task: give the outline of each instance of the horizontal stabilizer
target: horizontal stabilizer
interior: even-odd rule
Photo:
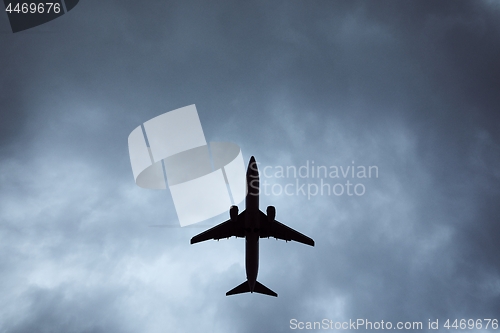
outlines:
[[[273,291],[268,288],[257,281],[256,282],[254,292],[276,297],[279,296]]]
[[[244,282],[226,293],[226,296],[243,293],[250,292],[249,285],[248,281],[244,281]]]
[[[247,280],[241,284],[226,293],[226,296],[250,292],[249,284]],[[254,292],[271,296],[277,297],[278,295],[273,291],[268,288],[257,281],[256,280],[255,286],[253,292]]]

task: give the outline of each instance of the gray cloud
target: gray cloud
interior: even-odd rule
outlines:
[[[494,2],[445,1],[383,2],[347,1],[213,3],[197,2],[159,2],[154,4],[83,1],[69,13],[47,24],[18,34],[2,33],[0,57],[4,66],[0,80],[0,230],[1,266],[0,330],[7,332],[53,332],[276,331],[288,331],[291,317],[306,321],[366,318],[373,321],[423,321],[425,326],[428,319],[493,318],[499,313],[500,276],[498,260],[499,138],[499,9]],[[318,165],[378,165],[380,177],[363,180],[367,193],[362,196],[262,196],[260,205],[276,205],[278,220],[316,239],[316,248],[262,239],[259,281],[279,293],[278,299],[257,295],[225,297],[224,293],[244,280],[244,252],[242,239],[189,245],[189,239],[203,228],[147,228],[152,224],[178,224],[169,191],[148,191],[135,186],[128,158],[127,135],[139,124],[163,112],[196,103],[207,140],[238,142],[246,159],[253,154],[263,166],[300,165],[312,160]],[[0,15],[0,26],[8,30],[7,15]],[[227,216],[220,216],[207,223],[221,222]],[[287,179],[268,179],[283,184]]]

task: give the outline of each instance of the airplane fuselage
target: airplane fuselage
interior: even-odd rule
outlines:
[[[245,261],[247,280],[248,280],[250,292],[254,292],[255,284],[257,280],[259,261],[259,229],[260,225],[259,194],[259,176],[257,164],[252,156],[247,170],[246,179],[247,185],[246,208],[245,231],[246,229],[245,242]]]

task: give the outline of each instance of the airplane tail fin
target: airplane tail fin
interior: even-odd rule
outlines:
[[[248,281],[245,281],[239,285],[226,293],[226,296],[237,294],[250,292],[249,284]],[[263,294],[276,297],[278,296],[275,292],[271,290],[257,281],[256,281],[253,293],[254,292]]]

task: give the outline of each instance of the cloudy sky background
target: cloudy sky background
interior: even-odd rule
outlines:
[[[500,311],[500,205],[500,4],[496,1],[177,1],[145,2],[83,0],[69,13],[44,25],[12,35],[6,14],[0,16],[0,332],[286,332],[293,317],[303,321],[365,319],[373,321],[419,321],[457,319],[498,318]],[[179,225],[169,191],[142,190],[133,183],[126,138],[136,126],[162,113],[192,104],[197,106],[207,141],[231,141],[241,146],[245,161],[253,154],[262,166],[302,165],[309,161],[328,166],[377,165],[380,177],[360,180],[367,188],[364,196],[262,196],[261,209],[273,203],[277,209],[277,219],[315,239],[316,247],[263,239],[258,280],[279,294],[278,299],[257,294],[226,297],[224,293],[245,280],[243,240],[237,239],[189,245],[189,239],[204,228],[150,228],[151,224]],[[211,226],[228,218],[225,214],[201,224]],[[346,181],[327,179],[331,184]],[[285,184],[290,180],[269,180]]]

